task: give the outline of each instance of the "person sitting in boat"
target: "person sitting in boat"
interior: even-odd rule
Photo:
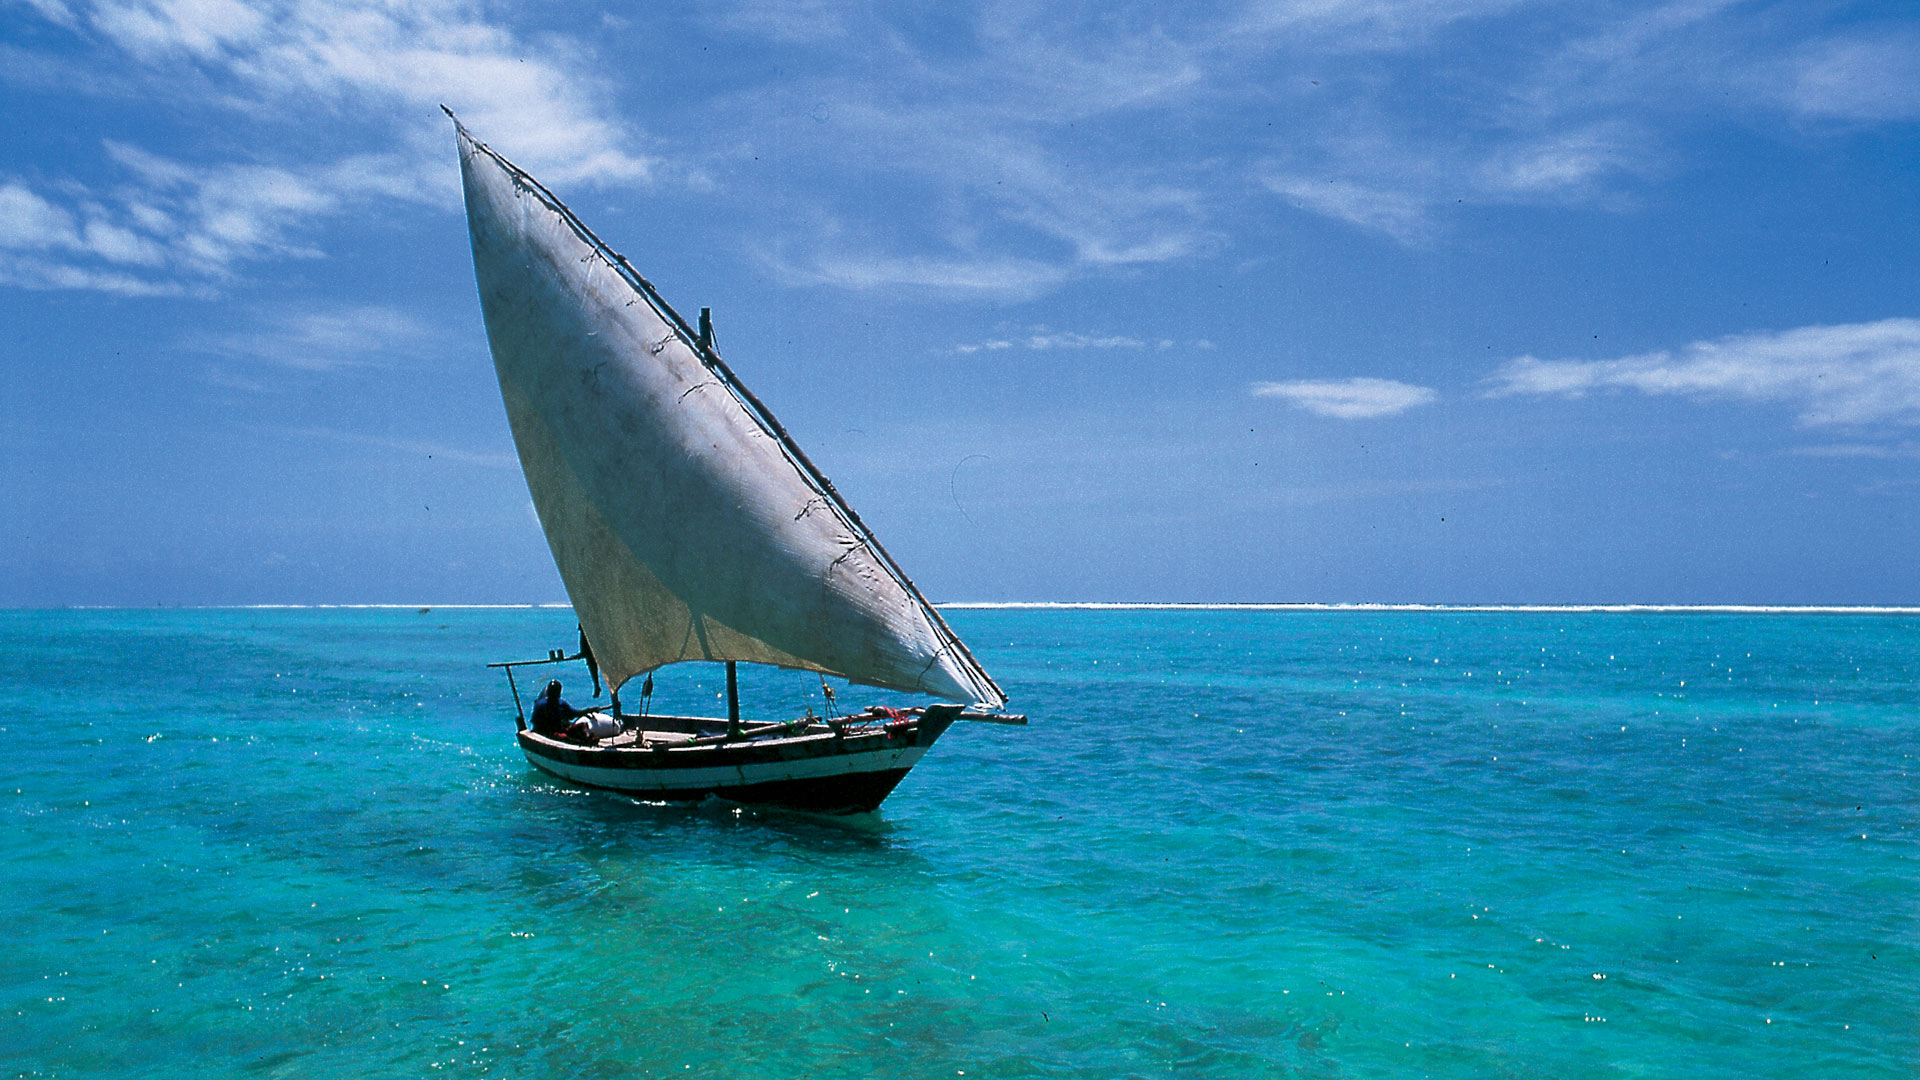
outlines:
[[[552,680],[536,700],[531,714],[531,725],[535,733],[554,738],[583,738],[590,734],[590,724],[577,718],[586,715],[587,710],[575,710],[562,697],[562,684],[557,680]]]

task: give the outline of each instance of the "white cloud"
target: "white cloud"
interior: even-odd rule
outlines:
[[[180,67],[233,80],[242,88],[247,105],[297,104],[304,113],[321,104],[356,112],[371,104],[398,117],[401,136],[428,136],[436,157],[444,157],[446,140],[437,104],[450,104],[483,137],[555,182],[642,180],[651,175],[651,160],[625,149],[632,138],[595,103],[597,80],[578,63],[585,48],[567,43],[532,44],[486,19],[486,7],[463,0],[398,0],[378,6],[335,0],[289,0],[252,4],[229,0],[99,0],[76,6],[88,27],[161,76]]]
[[[233,0],[137,0],[123,3],[105,2],[94,3],[87,19],[93,28],[111,37],[142,59],[154,59],[177,50],[201,59],[214,59],[237,47],[242,47],[259,37],[268,20],[262,11]]]
[[[284,0],[252,5],[230,0],[109,0],[58,5],[44,0],[32,5],[45,19],[87,35],[107,54],[92,58],[181,107],[211,108],[272,129],[283,113],[309,122],[328,110],[374,127],[368,152],[316,157],[309,148],[321,140],[294,139],[257,161],[184,162],[123,143],[107,143],[107,153],[134,181],[104,190],[62,182],[58,199],[13,182],[0,188],[0,282],[43,288],[87,288],[126,293],[204,292],[247,260],[319,256],[307,235],[318,221],[372,202],[397,200],[457,206],[458,189],[441,102],[453,106],[477,133],[554,183],[626,183],[656,177],[657,160],[631,150],[635,138],[602,111],[603,85],[579,65],[578,47],[553,38],[532,44],[486,19],[484,7],[464,0],[399,0],[376,7],[333,0]]]
[[[991,339],[984,342],[973,344],[964,344],[953,347],[955,352],[961,354],[970,354],[982,351],[999,351],[1013,348],[1013,342],[1006,339]]]
[[[1240,218],[1297,208],[1411,245],[1445,234],[1450,207],[1529,203],[1629,206],[1627,194],[1686,150],[1669,132],[1690,123],[1790,116],[1871,122],[1920,116],[1920,37],[1898,24],[1825,34],[1810,15],[1762,14],[1733,0],[1679,0],[1635,7],[1550,5],[1531,0],[1241,0],[1181,7],[1040,4],[945,8],[936,20],[846,0],[732,0],[692,15],[717,42],[767,54],[766,78],[674,87],[676,112],[692,116],[716,166],[734,162],[743,200],[775,203],[778,223],[747,240],[792,280],[858,289],[901,288],[965,297],[1029,298],[1069,281],[1195,258],[1259,231]],[[304,141],[196,172],[280,170],[316,197],[315,209],[264,204],[198,255],[204,264],[310,254],[312,224],[372,200],[398,197],[453,205],[457,195],[436,103],[451,104],[475,132],[552,184],[626,184],[691,173],[617,118],[624,71],[670,63],[659,35],[680,30],[675,13],[603,18],[588,38],[538,34],[519,23],[549,17],[546,10],[468,0],[19,0],[99,49],[70,71],[71,82],[130,98],[129,83],[179,109],[215,108],[284,133],[293,118],[351,123],[369,152],[351,160],[299,161]],[[47,88],[50,76],[16,45],[0,45],[0,78]],[[90,250],[158,232],[112,214]],[[845,237],[830,222],[869,219],[872,235]]]
[[[1920,424],[1920,319],[1896,318],[1880,322],[1807,327],[1775,333],[1745,334],[1692,343],[1675,352],[1663,351],[1602,361],[1544,361],[1528,355],[1511,360],[1492,376],[1491,397],[1524,394],[1574,396],[1601,389],[1629,389],[1649,394],[1787,404],[1799,410],[1799,421],[1807,425],[1889,423]]]
[[[110,212],[89,200],[81,214],[61,207],[17,182],[0,184],[0,283],[31,289],[88,289],[124,295],[168,295],[183,292],[180,286],[144,280],[128,268],[152,267],[162,261],[162,248],[155,240],[107,220]],[[75,256],[110,265],[73,266]]]
[[[1149,340],[1122,335],[1105,335],[1052,331],[1044,326],[1034,326],[1025,334],[1013,333],[979,342],[958,344],[951,351],[963,355],[1019,348],[1032,351],[1067,350],[1128,350],[1149,349],[1166,350],[1176,348],[1179,343],[1166,337]],[[1213,349],[1214,345],[1205,339],[1189,342],[1189,347],[1200,350]]]
[[[80,246],[80,239],[72,215],[17,183],[0,185],[0,248],[71,248]]]
[[[94,191],[72,183],[63,186],[69,205],[60,205],[17,182],[0,184],[0,277],[11,284],[42,288],[80,288],[136,295],[164,295],[207,291],[208,284],[226,279],[240,263],[270,257],[313,258],[321,252],[296,238],[307,226],[359,199],[420,197],[420,192],[395,188],[399,165],[361,156],[302,171],[259,165],[221,165],[195,168],[124,144],[108,142],[106,155],[125,170],[132,182]]]
[[[0,184],[0,249],[65,251],[91,255],[110,263],[152,266],[161,262],[161,248],[150,239],[106,219],[107,210],[93,202],[86,206],[84,219],[42,197],[20,183]]]
[[[1074,332],[1050,333],[1042,331],[1029,336],[1025,342],[1027,348],[1036,350],[1057,349],[1107,349],[1120,348],[1131,349],[1146,348],[1147,342],[1138,339],[1122,336],[1094,336]]]
[[[1255,396],[1283,398],[1299,408],[1317,415],[1340,419],[1364,419],[1391,416],[1437,400],[1439,395],[1434,389],[1385,379],[1357,377],[1343,380],[1264,382],[1254,384],[1251,391]]]

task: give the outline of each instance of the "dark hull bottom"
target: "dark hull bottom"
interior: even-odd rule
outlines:
[[[688,731],[726,730],[726,721],[682,717],[670,721],[678,731],[631,729],[602,743],[584,746],[522,730],[517,738],[530,763],[545,772],[582,786],[618,792],[645,801],[697,801],[712,796],[744,803],[768,804],[815,812],[854,813],[875,811],[960,713],[954,707],[881,724],[835,725],[816,723],[789,734],[776,730],[732,740],[712,735],[690,737]]]
[[[546,767],[539,759],[530,757],[530,761],[543,771],[580,786],[617,792],[650,801],[699,802],[710,796],[742,803],[768,805],[820,813],[848,814],[874,812],[911,769],[905,768],[811,779],[778,780],[743,785],[657,790],[639,792],[582,781]]]

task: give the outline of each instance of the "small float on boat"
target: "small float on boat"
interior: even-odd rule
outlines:
[[[697,329],[538,181],[472,136],[455,118],[477,285],[496,374],[531,498],[582,629],[578,652],[489,665],[506,669],[518,716],[520,746],[531,764],[555,776],[648,799],[695,800],[711,796],[822,811],[873,811],[955,721],[1025,724],[1025,716],[1003,712],[1006,696],[832,484],[719,356],[706,308]],[[855,683],[940,698],[949,703],[766,723],[740,719],[736,667],[740,662],[809,671]],[[613,702],[572,735],[530,730],[514,669],[574,661],[590,662],[596,686],[604,674]],[[647,703],[655,670],[688,661],[727,665],[727,717],[661,716],[623,710],[618,691],[643,676]]]

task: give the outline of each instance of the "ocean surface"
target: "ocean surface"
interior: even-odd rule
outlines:
[[[576,640],[566,609],[0,611],[0,794],[0,1077],[1585,1077],[1907,1077],[1920,1070],[1920,618],[1910,614],[1612,612],[953,610],[950,617],[1032,726],[957,725],[874,816],[839,819],[709,804],[661,807],[568,787],[531,770],[515,746],[507,685],[485,661],[535,657]],[[746,714],[780,719],[821,704],[818,679],[756,671],[742,678]],[[720,685],[717,665],[662,672],[656,707],[711,710]],[[564,677],[576,705],[592,695],[578,670]],[[842,687],[843,705],[887,699]]]

